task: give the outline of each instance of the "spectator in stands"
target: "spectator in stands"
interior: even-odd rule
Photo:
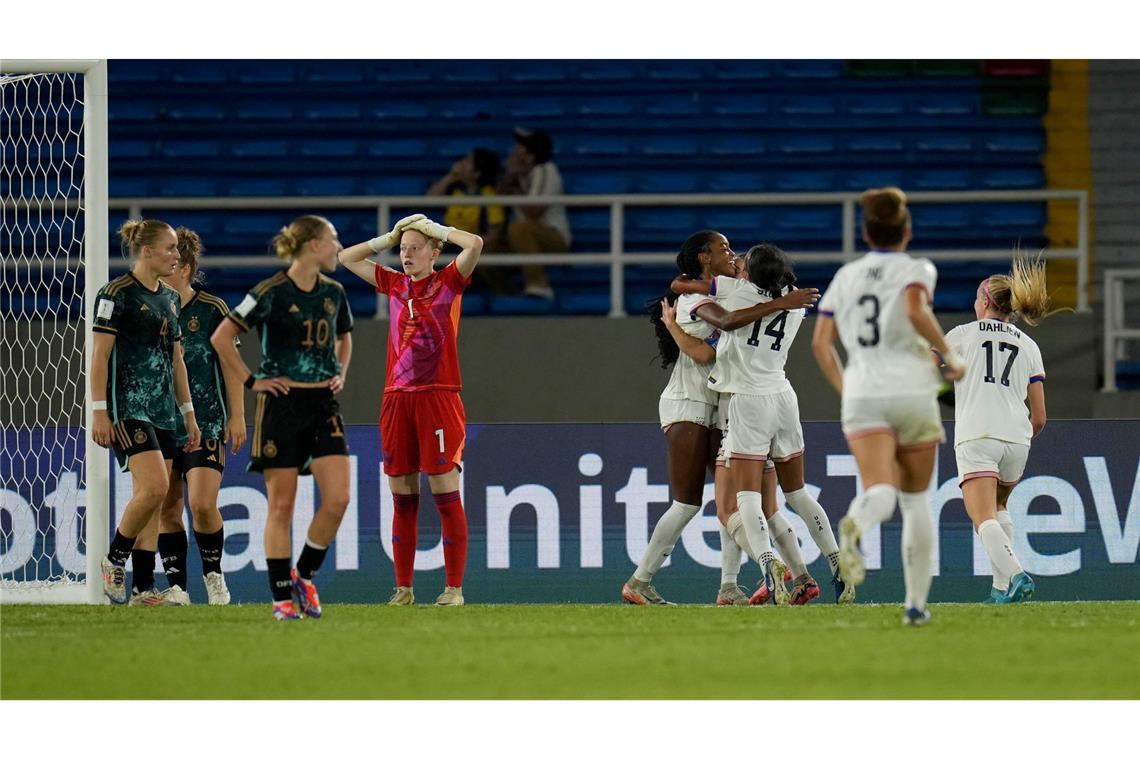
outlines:
[[[501,194],[517,194],[533,196],[555,196],[563,194],[562,180],[557,166],[551,161],[552,149],[551,137],[544,131],[516,128],[514,132],[516,146],[508,157],[505,176],[499,188]],[[568,252],[571,239],[565,206],[536,204],[516,207],[508,229],[508,240],[511,250],[519,253]],[[548,299],[553,299],[553,292],[545,268],[536,265],[522,266],[526,294]]]
[[[447,173],[428,188],[427,194],[433,196],[451,196],[460,197],[476,195],[494,196],[501,172],[501,165],[498,155],[488,148],[478,147],[455,162]],[[446,207],[443,224],[483,237],[485,252],[504,252],[508,250],[506,235],[506,215],[503,206],[457,205]],[[512,282],[512,270],[502,267],[488,267],[477,270],[480,277],[496,294],[518,293]],[[449,253],[457,253],[459,248],[450,243],[445,246]]]

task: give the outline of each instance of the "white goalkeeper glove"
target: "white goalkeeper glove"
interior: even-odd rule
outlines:
[[[391,231],[385,234],[372,239],[367,242],[370,249],[376,253],[381,253],[391,248],[398,243],[402,232],[418,221],[426,219],[425,214],[414,214],[405,217],[396,222]]]
[[[426,236],[446,242],[449,234],[456,228],[443,225],[426,218],[423,218],[408,225],[408,229],[412,229],[420,232]]]

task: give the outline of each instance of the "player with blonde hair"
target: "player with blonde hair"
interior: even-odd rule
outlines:
[[[988,603],[1016,603],[1028,599],[1036,589],[1033,579],[1025,572],[1012,548],[1013,524],[1005,505],[1010,492],[1023,474],[1032,438],[1040,433],[1046,422],[1044,387],[1045,374],[1041,353],[1034,340],[1012,324],[1020,318],[1033,327],[1051,313],[1043,263],[1015,255],[1010,273],[993,275],[980,282],[974,306],[977,321],[956,327],[945,336],[949,347],[960,355],[969,370],[966,377],[955,382],[955,454],[964,504],[993,568],[993,584]]]
[[[905,194],[896,187],[865,190],[859,201],[863,210],[862,236],[872,251],[839,269],[821,300],[811,347],[825,377],[842,396],[842,428],[858,466],[865,490],[853,500],[846,516],[840,522],[840,572],[845,582],[859,585],[865,580],[865,567],[859,544],[864,533],[891,518],[898,500],[902,514],[902,551],[906,596],[903,623],[920,626],[930,619],[927,602],[933,574],[934,529],[928,493],[938,445],[944,438],[936,396],[941,383],[930,349],[942,355],[945,378],[956,381],[965,375],[965,366],[948,345],[931,307],[938,272],[929,260],[911,257],[905,252],[913,233]],[[845,369],[834,346],[837,335],[842,341],[849,361]]]

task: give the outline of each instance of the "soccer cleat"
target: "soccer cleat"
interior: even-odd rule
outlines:
[[[984,604],[992,604],[1005,603],[1006,592],[994,587],[991,590],[990,596],[985,599],[980,603]]]
[[[749,604],[754,606],[767,604],[770,600],[771,594],[765,575],[761,580],[757,591],[752,594],[749,600]],[[784,581],[788,582],[792,580],[792,575],[789,568],[784,574]]]
[[[623,600],[628,604],[638,605],[677,606],[663,599],[649,582],[638,580],[632,576],[623,586],[621,594]]]
[[[293,567],[291,574],[293,584],[292,591],[293,601],[302,614],[308,617],[315,618],[321,617],[321,606],[316,588],[312,581],[302,579]]]
[[[820,596],[820,587],[810,574],[805,574],[795,579],[794,587],[789,598],[789,603],[794,606],[801,606]]]
[[[839,566],[840,574],[846,583],[852,586],[861,585],[865,579],[865,566],[859,543],[861,536],[858,524],[849,516],[845,516],[840,520],[839,525],[840,540],[839,545]]]
[[[916,608],[908,608],[903,615],[902,621],[905,625],[916,626],[922,626],[929,622],[931,618],[930,612],[926,609],[920,610]]]
[[[302,615],[298,611],[292,600],[284,600],[286,601],[274,602],[273,607],[273,616],[278,620],[298,620],[302,619]]]
[[[224,606],[229,604],[231,597],[223,575],[219,572],[212,572],[205,575],[203,578],[208,594],[208,605]]]
[[[189,594],[176,584],[162,592],[171,606],[187,606],[191,604],[191,600]]]
[[[415,600],[412,587],[397,586],[394,590],[394,594],[390,598],[388,602],[388,606],[410,606],[415,604]]]
[[[127,593],[125,585],[125,568],[112,562],[105,556],[101,561],[101,565],[104,593],[113,604],[127,604]]]
[[[736,583],[728,583],[721,586],[715,601],[716,606],[748,606],[749,602],[749,597]]]
[[[773,602],[776,606],[785,606],[789,605],[790,593],[786,585],[789,571],[784,563],[778,559],[774,559],[769,564],[765,577],[771,591]],[[779,581],[773,582],[776,577]]]
[[[435,604],[439,606],[461,606],[465,604],[462,592],[462,587],[448,586],[445,585],[445,589],[437,598]]]
[[[854,585],[845,583],[837,570],[832,578],[832,583],[836,596],[836,605],[852,604],[855,600],[856,596],[856,590]]]
[[[1027,601],[1032,595],[1035,589],[1035,584],[1031,577],[1024,571],[1011,578],[1008,590],[1002,598],[993,600],[998,604],[1012,604]]]
[[[176,602],[170,600],[165,592],[160,592],[153,588],[141,591],[133,591],[127,606],[145,606],[149,607],[160,606],[175,606]]]

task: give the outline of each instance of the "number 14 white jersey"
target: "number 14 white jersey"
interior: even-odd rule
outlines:
[[[1013,325],[996,319],[984,319],[956,327],[946,335],[949,346],[961,357],[968,371],[964,379],[955,382],[955,444],[982,438],[992,438],[1012,443],[1029,444],[1032,437],[1032,429],[1026,404],[1029,384],[1046,379],[1039,347],[1029,336]]]
[[[769,314],[756,322],[721,334],[717,347],[715,366],[709,377],[709,387],[719,392],[763,396],[784,392],[792,387],[785,374],[785,366],[789,350],[804,318],[804,309],[797,309]],[[747,280],[717,276],[709,293],[723,309],[732,311],[771,301],[771,297]]]
[[[902,395],[934,394],[940,386],[940,376],[933,362],[930,348],[915,330],[907,316],[905,291],[912,286],[924,288],[932,302],[938,272],[929,260],[911,257],[904,252],[873,252],[845,265],[836,274],[818,306],[820,314],[833,318],[847,355],[847,363],[844,373],[844,398],[885,398]]]

